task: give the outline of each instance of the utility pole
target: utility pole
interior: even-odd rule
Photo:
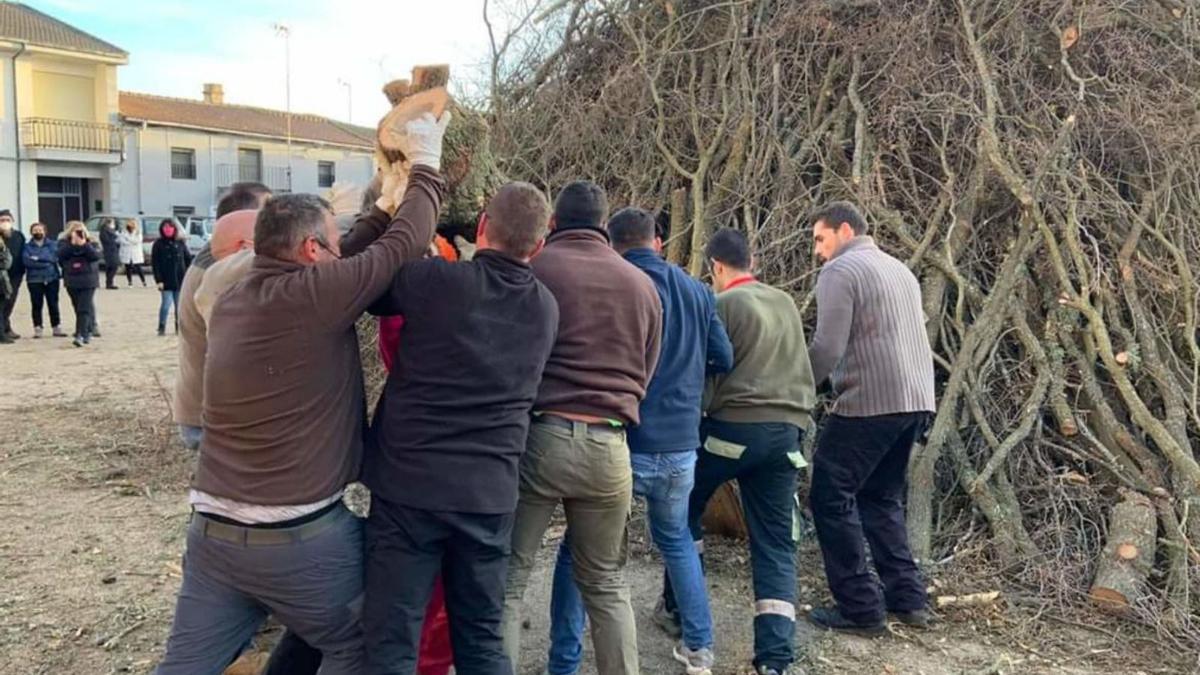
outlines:
[[[287,148],[287,191],[292,192],[292,116],[290,102],[290,29],[287,25],[276,22],[273,26],[276,36],[283,36],[285,44],[285,107]]]
[[[351,83],[340,78],[338,80],[339,85],[346,89],[347,101],[347,122],[353,125],[352,110],[352,87]]]

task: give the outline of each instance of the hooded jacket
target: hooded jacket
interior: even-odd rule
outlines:
[[[159,227],[159,237],[153,244],[151,251],[151,261],[154,278],[157,284],[162,284],[162,291],[179,291],[182,287],[183,279],[187,269],[191,262],[191,256],[184,242],[174,237],[167,237],[164,230],[169,226],[176,230],[175,234],[178,235],[178,228],[168,221],[164,221]]]

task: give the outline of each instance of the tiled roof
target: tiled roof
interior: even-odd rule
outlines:
[[[0,3],[0,39],[12,40],[36,45],[121,58],[127,57],[128,53],[113,44],[104,41],[37,10],[20,3],[4,1]]]
[[[224,104],[213,104],[198,100],[173,98],[121,91],[119,98],[119,112],[125,119],[197,128],[269,136],[284,139],[287,135],[286,112],[270,109]],[[375,148],[375,129],[356,126],[309,114],[292,113],[292,140],[355,146],[370,149]]]

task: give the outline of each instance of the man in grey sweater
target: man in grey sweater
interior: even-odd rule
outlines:
[[[814,461],[811,506],[830,588],[837,607],[814,609],[809,620],[826,629],[870,635],[885,633],[885,612],[890,612],[901,622],[924,626],[928,621],[926,591],[908,544],[904,505],[907,466],[912,446],[923,435],[935,406],[932,354],[926,333],[919,282],[905,264],[880,250],[868,233],[868,224],[855,206],[847,202],[832,202],[811,216],[815,253],[825,262],[817,283],[817,329],[808,351],[816,384],[829,378],[836,400],[819,436]],[[863,543],[864,535],[871,547],[875,568],[883,585],[883,594],[869,572]]]

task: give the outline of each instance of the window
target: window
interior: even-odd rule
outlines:
[[[194,149],[184,148],[171,148],[171,177],[174,179],[181,179],[194,180],[196,176],[195,153]]]
[[[262,182],[262,163],[261,150],[254,148],[238,148],[238,180],[242,182],[252,181],[257,182]]]
[[[335,162],[318,161],[318,187],[323,188],[331,188],[336,180],[335,171]]]

